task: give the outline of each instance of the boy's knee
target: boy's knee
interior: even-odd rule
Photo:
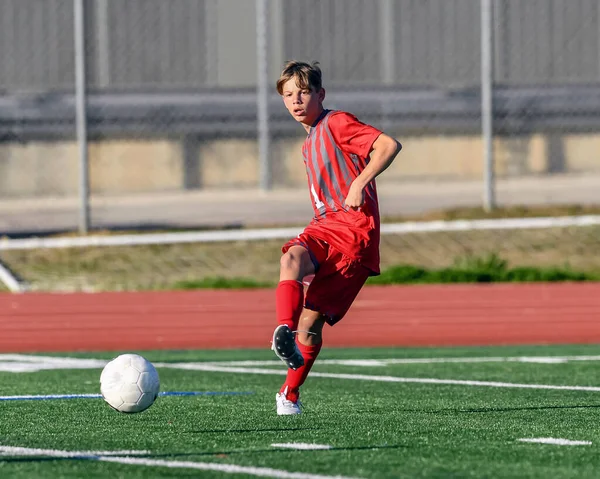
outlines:
[[[297,255],[292,252],[288,251],[281,256],[280,261],[280,265],[281,269],[286,270],[300,270],[301,260]]]
[[[294,279],[301,281],[303,277],[314,272],[314,268],[307,250],[298,246],[296,246],[291,248],[280,257],[280,280],[287,279]]]

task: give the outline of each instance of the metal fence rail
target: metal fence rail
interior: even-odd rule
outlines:
[[[89,95],[87,101],[87,120],[90,139],[130,136],[170,137],[183,134],[193,134],[211,137],[257,137],[257,104],[255,90],[237,90],[233,92],[218,90],[201,90],[193,92],[178,92],[146,94],[138,93],[98,93]],[[336,89],[328,94],[327,100],[330,107],[352,111],[365,121],[408,134],[421,133],[479,133],[481,126],[481,97],[478,89],[446,91],[430,89],[398,89],[375,86],[368,90]],[[594,132],[600,130],[600,85],[523,88],[494,88],[494,118],[497,135],[516,135],[534,132]],[[0,141],[29,141],[38,139],[71,137],[74,127],[74,98],[72,94],[39,94],[31,97],[15,96],[0,97]],[[298,135],[298,126],[281,106],[281,100],[271,95],[269,102],[270,135]]]

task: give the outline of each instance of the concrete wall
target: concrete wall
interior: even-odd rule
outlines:
[[[114,140],[91,143],[89,151],[90,186],[92,193],[107,194],[122,194],[195,188],[255,188],[259,185],[257,141],[250,139],[197,141],[191,149],[187,143],[173,140],[150,140],[146,141]],[[8,143],[0,144],[0,197],[35,197],[76,195],[78,188],[78,150],[75,142],[60,142]],[[501,177],[560,172],[600,172],[600,134],[535,134],[530,136],[504,138],[499,137],[495,139],[496,173]],[[404,137],[398,135],[405,148],[396,161],[379,181],[384,182],[429,179],[482,179],[482,140],[480,136],[426,136]],[[302,138],[274,141],[272,153],[272,172],[275,187],[296,187],[306,185],[305,171],[300,151]]]

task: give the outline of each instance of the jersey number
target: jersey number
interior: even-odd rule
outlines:
[[[314,200],[315,206],[317,209],[318,210],[324,207],[325,205],[319,198],[316,191],[314,187],[315,186],[311,184],[311,192]]]

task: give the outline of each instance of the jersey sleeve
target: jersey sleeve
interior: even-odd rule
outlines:
[[[344,112],[335,112],[329,120],[329,128],[335,141],[342,150],[350,154],[354,154],[362,158],[367,158],[371,151],[373,143],[383,132],[371,126],[361,122],[352,114]]]

